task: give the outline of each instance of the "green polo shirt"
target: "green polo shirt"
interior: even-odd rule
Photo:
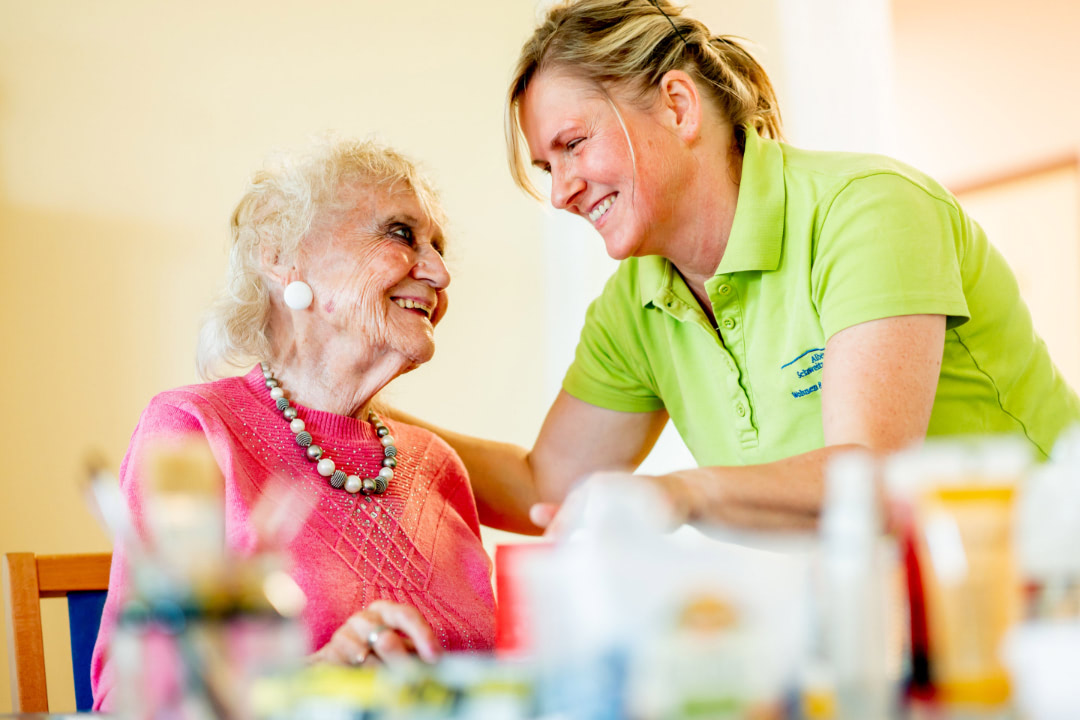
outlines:
[[[928,434],[1016,433],[1027,437],[1040,455],[1046,455],[1063,427],[1080,419],[1080,402],[1053,364],[1042,340],[1036,335],[1013,274],[982,232],[941,185],[910,167],[882,156],[804,151],[760,137],[751,129],[747,134],[742,177],[734,223],[722,261],[706,287],[718,325],[715,331],[679,274],[667,260],[654,256],[624,260],[589,309],[575,359],[563,382],[564,390],[589,404],[625,412],[667,411],[700,466],[765,463],[822,447],[821,392],[826,340],[842,329],[879,318],[915,314],[940,314],[948,317],[942,368]]]

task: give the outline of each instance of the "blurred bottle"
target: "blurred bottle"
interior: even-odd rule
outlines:
[[[1012,630],[1007,640],[1003,654],[1010,671],[1016,706],[1029,720],[1074,720],[1080,716],[1080,683],[1075,682],[1080,664],[1080,426],[1075,426],[1059,437],[1049,462],[1034,470],[1020,491],[1016,517],[1016,536],[1020,568],[1029,591],[1025,619]]]
[[[910,509],[910,521],[925,612],[929,672],[935,700],[946,705],[949,712],[994,716],[1007,706],[1011,688],[1000,658],[1001,642],[1020,616],[1021,585],[1016,563],[1013,524],[1016,491],[1024,479],[1031,459],[1026,443],[1007,437],[938,440],[892,458],[888,475],[891,493]]]
[[[122,717],[188,720],[199,718],[252,718],[248,694],[254,678],[299,663],[307,644],[296,618],[303,605],[303,594],[287,574],[283,557],[270,551],[242,558],[225,550],[223,482],[215,461],[204,440],[187,440],[153,447],[144,458],[144,536],[140,547],[128,553],[132,586],[113,639],[112,653],[117,670],[117,711]]]
[[[851,453],[835,458],[829,465],[821,526],[824,597],[821,607],[823,618],[824,650],[834,693],[836,720],[884,720],[889,717],[892,694],[886,667],[888,627],[886,580],[888,569],[882,562],[884,550],[874,461],[867,453]]]

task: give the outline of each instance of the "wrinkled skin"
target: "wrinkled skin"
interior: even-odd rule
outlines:
[[[348,210],[321,216],[302,243],[294,262],[272,267],[281,289],[291,280],[302,279],[311,286],[315,300],[308,309],[297,311],[286,308],[277,293],[273,294],[275,365],[282,383],[297,403],[341,414],[359,416],[375,393],[397,376],[429,360],[434,354],[434,328],[446,311],[446,292],[450,277],[442,258],[442,229],[426,215],[412,190],[404,186],[376,187],[361,185],[342,188],[341,199],[347,200]],[[428,307],[432,314],[400,307],[394,299],[408,299]]]

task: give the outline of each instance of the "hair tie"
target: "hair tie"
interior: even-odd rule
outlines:
[[[686,39],[677,27],[670,16],[666,13],[665,13],[656,0],[648,0],[669,23],[677,35],[683,43],[688,49],[688,43]]]

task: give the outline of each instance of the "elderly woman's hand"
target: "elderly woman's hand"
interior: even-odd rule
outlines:
[[[359,665],[366,662],[391,660],[416,653],[427,662],[435,662],[442,652],[432,629],[417,609],[411,606],[380,600],[372,603],[363,610],[352,615],[338,629],[327,643],[309,658],[312,662],[326,662],[340,664]]]

